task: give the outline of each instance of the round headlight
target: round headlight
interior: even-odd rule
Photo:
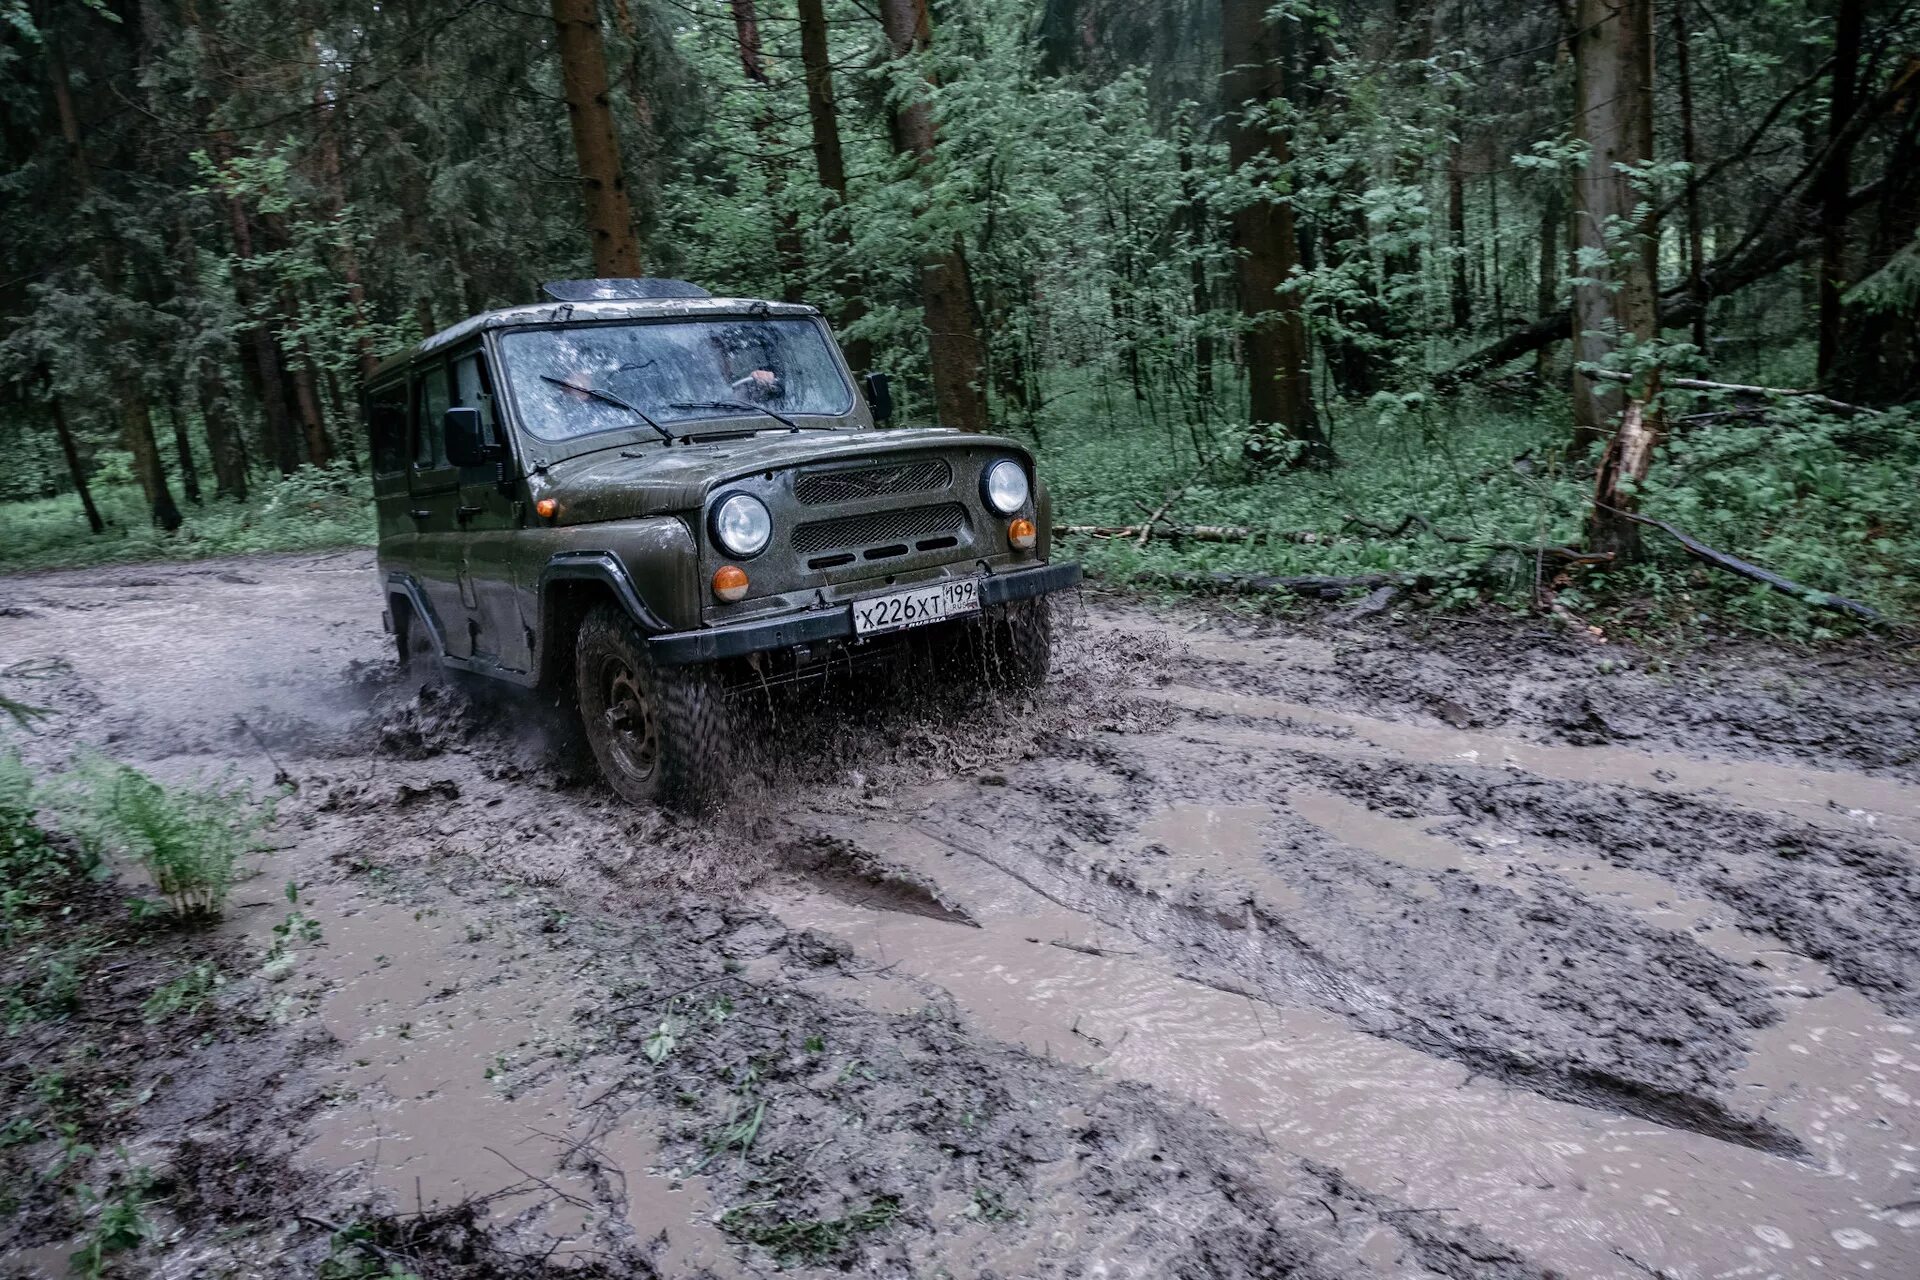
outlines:
[[[1000,515],[1009,515],[1023,507],[1028,501],[1030,489],[1024,468],[1014,460],[1003,459],[991,465],[983,478],[983,489],[986,502]]]
[[[712,532],[718,543],[731,555],[744,558],[756,555],[768,545],[772,531],[772,520],[767,508],[760,500],[748,494],[736,493],[723,500],[714,510],[712,518]]]

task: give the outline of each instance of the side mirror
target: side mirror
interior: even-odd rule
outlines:
[[[863,375],[862,382],[865,395],[874,417],[883,422],[891,419],[894,408],[888,375],[884,372],[870,371]]]
[[[489,465],[501,458],[501,451],[484,424],[478,408],[461,406],[446,409],[443,420],[443,431],[447,458],[454,466],[463,468]]]

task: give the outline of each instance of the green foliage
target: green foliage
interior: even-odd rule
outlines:
[[[149,1023],[158,1023],[180,1014],[190,1014],[198,1011],[210,1002],[214,994],[224,983],[224,979],[212,963],[201,961],[179,976],[157,988],[142,1005],[143,1019]]]
[[[1217,543],[1074,539],[1060,546],[1110,580],[1148,580],[1170,571],[1215,570],[1289,575],[1432,571],[1455,582],[1437,593],[1443,605],[1496,601],[1523,607],[1532,597],[1537,581],[1583,611],[1631,598],[1649,600],[1665,629],[1693,627],[1703,613],[1725,614],[1752,628],[1807,640],[1831,632],[1836,617],[1727,575],[1708,573],[1656,533],[1648,531],[1644,564],[1611,572],[1577,571],[1558,588],[1556,565],[1493,550],[1494,543],[1568,545],[1580,542],[1591,484],[1576,462],[1558,457],[1568,435],[1564,422],[1483,399],[1436,403],[1421,394],[1376,397],[1365,412],[1334,403],[1335,444],[1347,461],[1339,469],[1249,476],[1223,463],[1201,466],[1195,444],[1214,457],[1231,456],[1232,423],[1195,431],[1121,412],[1096,384],[1062,397],[1040,426],[1058,523],[1137,526],[1172,490],[1193,479],[1168,519],[1175,524],[1243,525],[1263,535],[1257,543]],[[1806,401],[1782,397],[1758,417],[1713,417],[1729,410],[1728,398],[1668,391],[1661,398],[1675,428],[1641,495],[1642,509],[1720,547],[1823,591],[1853,596],[1899,618],[1920,615],[1920,442],[1911,410],[1860,419],[1827,414]],[[1391,539],[1347,525],[1349,515],[1392,526],[1411,511],[1465,542],[1440,541],[1417,529]]]
[[[58,906],[62,894],[77,880],[100,871],[98,858],[76,844],[53,842],[37,823],[37,803],[34,797],[34,779],[17,753],[0,749],[0,945],[9,945],[41,930],[41,916]]]
[[[782,1261],[797,1260],[823,1262],[842,1254],[856,1237],[886,1228],[900,1215],[900,1200],[891,1196],[882,1196],[842,1216],[828,1219],[777,1214],[778,1201],[762,1201],[729,1210],[720,1217],[720,1227],[771,1252]]]
[[[0,572],[117,562],[197,559],[215,556],[303,550],[371,543],[376,536],[369,481],[341,464],[325,469],[302,467],[292,475],[261,485],[246,504],[211,500],[203,508],[185,507],[185,524],[171,536],[150,524],[139,490],[129,480],[95,489],[95,498],[111,525],[104,535],[88,536],[77,498],[69,496],[0,504]]]
[[[181,916],[216,916],[222,912],[240,857],[258,847],[259,834],[273,818],[272,805],[258,801],[249,787],[229,782],[165,786],[131,767],[91,756],[62,778],[54,800],[63,827],[78,837],[86,848],[136,859],[174,912]]]
[[[328,1256],[321,1262],[317,1273],[320,1280],[419,1280],[418,1276],[398,1261],[389,1257],[378,1241],[376,1229],[366,1223],[355,1223],[330,1236]]]
[[[69,1265],[74,1272],[90,1280],[104,1275],[110,1259],[117,1255],[137,1248],[157,1235],[158,1227],[147,1212],[147,1197],[154,1180],[150,1170],[139,1166],[117,1180],[117,1185],[104,1195],[85,1184],[79,1184],[74,1190],[91,1218],[91,1223],[79,1249],[69,1255]]]

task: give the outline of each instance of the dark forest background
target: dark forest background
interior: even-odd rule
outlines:
[[[1893,0],[1324,0],[551,0],[0,0],[0,568],[317,545],[370,537],[356,391],[373,361],[477,310],[535,300],[541,280],[595,273],[682,276],[721,294],[804,299],[828,311],[856,367],[889,371],[907,420],[1005,432],[1036,444],[1055,491],[1062,546],[1114,579],[1299,592],[1305,576],[1414,587],[1445,604],[1501,599],[1656,632],[1686,632],[1710,615],[1804,635],[1874,611],[1910,617],[1920,596],[1920,241],[1920,8]],[[1711,568],[1701,546],[1768,566],[1807,590],[1780,589]]]

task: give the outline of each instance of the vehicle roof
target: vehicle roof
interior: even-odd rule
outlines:
[[[734,316],[772,316],[803,317],[821,314],[811,305],[738,298],[670,298],[531,304],[489,311],[468,318],[437,333],[418,344],[381,361],[366,381],[372,383],[405,368],[414,360],[493,328],[570,324],[585,321],[640,320]]]

